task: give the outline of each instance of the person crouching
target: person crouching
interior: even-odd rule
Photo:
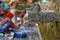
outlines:
[[[6,15],[6,18],[0,22],[0,33],[5,33],[5,34],[9,32],[9,29],[10,27],[15,28],[19,28],[17,25],[12,22],[12,18],[14,15],[10,12],[9,11]]]

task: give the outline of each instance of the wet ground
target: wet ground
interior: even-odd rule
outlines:
[[[14,39],[12,40],[39,40],[39,35],[38,37],[39,33],[38,35],[38,29],[36,25],[32,24],[26,29],[33,31],[30,33],[28,33],[26,38],[22,38],[14,37]],[[0,40],[9,40],[9,39],[2,37],[0,37]],[[17,17],[18,13],[17,15],[14,17]],[[16,18],[15,19],[16,21]]]
[[[39,37],[38,34],[37,26],[36,26],[32,24],[33,25],[31,25],[25,29],[30,30],[32,31],[27,33],[27,37],[25,38],[19,38],[15,37],[14,40],[38,40]]]
[[[38,40],[39,36],[38,38],[38,34],[37,27],[35,26],[30,26],[32,27],[28,27],[27,30],[31,30],[32,32],[26,34],[28,35],[24,38],[20,38],[16,37],[15,36],[13,40]],[[0,37],[0,40],[9,40],[9,39],[2,37]]]

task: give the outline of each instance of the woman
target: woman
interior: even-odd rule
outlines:
[[[15,16],[17,6],[18,0],[10,0],[10,3],[9,1],[8,5],[10,8],[10,13],[11,11],[14,15],[14,17],[12,19],[13,22],[15,23]],[[13,20],[14,20],[14,21],[13,21]]]
[[[6,18],[0,22],[0,33],[9,33],[9,29],[10,27],[14,28],[18,28],[18,26],[11,21],[11,20],[14,15],[10,12],[9,11],[6,15]]]

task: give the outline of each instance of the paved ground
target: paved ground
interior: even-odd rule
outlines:
[[[15,37],[14,40],[38,40],[38,34],[37,27],[35,26],[31,26],[27,29],[30,30],[32,30],[32,33],[28,33],[26,38],[19,38]],[[10,39],[5,39],[2,37],[0,37],[0,40],[8,40]]]
[[[15,37],[14,40],[38,40],[38,33],[36,32],[38,32],[36,28],[37,27],[32,27],[34,26],[30,27],[29,26],[28,30],[32,30],[32,32],[27,34],[27,37],[25,38],[21,38]],[[0,40],[8,40],[10,39],[5,39],[2,37],[0,37]]]
[[[38,30],[34,31],[36,30],[33,28],[37,28],[35,27],[30,27],[29,30],[32,30],[32,33],[28,33],[26,38],[19,38],[15,37],[14,40],[38,40],[38,33],[36,31]]]
[[[37,40],[37,35],[34,33],[32,34],[31,35],[26,37],[27,38],[17,38],[17,37],[13,40]]]

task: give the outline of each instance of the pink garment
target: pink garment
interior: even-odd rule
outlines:
[[[14,27],[14,23],[10,20],[12,19],[6,18],[0,22],[1,25],[3,25],[8,22],[9,23],[10,23],[12,27]]]

